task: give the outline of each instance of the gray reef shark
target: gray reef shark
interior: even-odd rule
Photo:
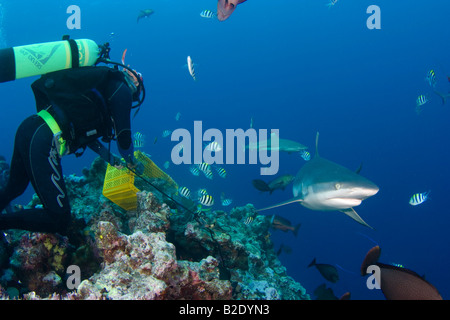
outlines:
[[[138,23],[140,19],[145,18],[147,18],[154,13],[154,10],[150,9],[144,9],[146,10],[141,10],[137,18],[137,23]]]
[[[277,135],[273,132],[270,139],[268,140],[257,142],[252,142],[245,146],[246,149],[253,150],[260,150],[277,151],[281,151],[290,153],[299,152],[308,149],[308,147],[295,141],[290,140],[286,139],[280,139],[279,137],[278,147],[272,146],[271,144],[272,138]]]
[[[262,211],[297,202],[309,209],[317,211],[341,211],[359,223],[373,229],[355,211],[353,207],[360,205],[362,201],[376,194],[380,190],[374,183],[359,175],[360,168],[354,172],[340,165],[319,156],[318,151],[318,143],[319,133],[316,134],[316,152],[314,158],[303,166],[296,175],[293,186],[293,192],[294,198],[276,205],[257,210]]]

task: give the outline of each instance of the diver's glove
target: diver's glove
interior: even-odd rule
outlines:
[[[144,171],[144,166],[141,162],[137,161],[133,168],[127,167],[131,169],[132,169],[134,173],[140,176],[143,175]]]
[[[113,158],[110,164],[114,166],[117,170],[122,170],[126,165],[126,164],[122,159],[118,157],[113,155]]]
[[[144,165],[140,162],[133,156],[132,158],[130,155],[130,157],[126,163],[127,168],[128,168],[133,172],[138,175],[142,175],[144,171]]]

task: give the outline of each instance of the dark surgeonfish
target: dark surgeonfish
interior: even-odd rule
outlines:
[[[280,189],[284,190],[286,186],[287,186],[294,181],[295,177],[295,176],[288,174],[279,177],[275,179],[268,183],[262,180],[258,179],[253,180],[252,183],[255,188],[260,191],[264,192],[268,192],[272,195],[273,190]]]
[[[322,276],[327,280],[333,283],[336,283],[339,279],[339,277],[337,269],[335,266],[328,264],[318,264],[316,263],[316,259],[314,258],[310,264],[309,263],[308,268],[314,266],[315,266]]]
[[[147,18],[154,13],[154,10],[150,9],[144,9],[146,10],[141,10],[137,18],[137,23],[138,23],[140,19],[145,18]]]
[[[242,3],[246,1],[247,0],[218,0],[218,2],[217,17],[219,21],[223,21],[229,18],[229,17],[234,11],[237,5]]]
[[[333,290],[330,288],[326,288],[325,282],[324,284],[319,285],[314,291],[314,295],[316,296],[316,300],[350,300],[350,292],[347,292],[343,294],[340,298],[337,298],[334,294]]]
[[[379,284],[382,291],[387,300],[443,300],[437,289],[423,278],[413,271],[405,268],[382,263],[378,262],[381,252],[380,246],[374,246],[367,254],[361,266],[361,273],[363,276],[367,275],[368,266],[375,265],[380,268],[380,273],[379,278],[381,283]]]
[[[293,232],[296,237],[299,229],[301,225],[300,223],[295,226],[293,226],[291,222],[288,220],[282,217],[277,215],[273,215],[270,221],[270,226],[271,224],[272,228],[280,230],[284,232],[292,231]]]

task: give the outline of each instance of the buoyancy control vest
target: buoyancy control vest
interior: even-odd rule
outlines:
[[[53,116],[63,132],[62,137],[67,141],[69,149],[69,153],[74,153],[75,151],[100,138],[107,142],[113,139],[113,126],[107,99],[104,95],[109,81],[113,80],[124,81],[124,76],[122,72],[116,69],[100,66],[94,67],[83,67],[58,71],[43,75],[31,85],[36,101],[37,112],[45,108]]]

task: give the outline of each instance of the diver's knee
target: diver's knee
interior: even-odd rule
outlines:
[[[70,210],[69,212],[59,213],[58,214],[54,213],[52,214],[53,216],[53,226],[54,232],[58,233],[62,235],[67,235],[71,222],[71,215]]]

